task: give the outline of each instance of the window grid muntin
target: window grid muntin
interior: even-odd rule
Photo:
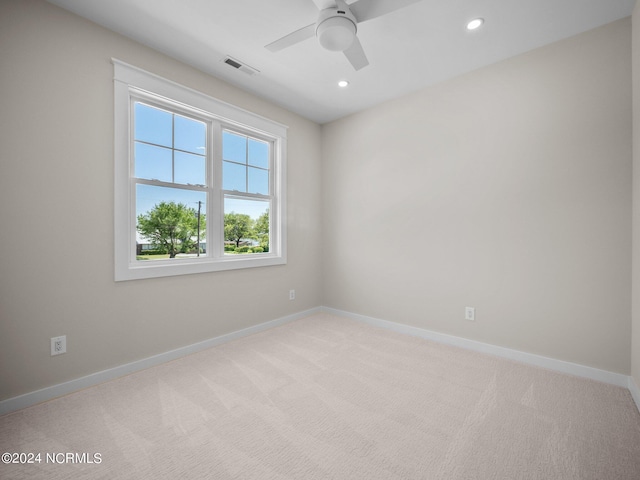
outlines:
[[[225,192],[232,192],[250,195],[263,195],[270,198],[273,196],[273,182],[274,150],[275,144],[274,139],[261,137],[254,132],[249,132],[242,129],[229,126],[223,126],[222,130],[221,141],[224,142],[224,132],[234,135],[244,137],[245,143],[245,155],[244,162],[240,162],[233,160],[227,160],[224,155],[224,144],[222,147],[222,155],[221,155],[223,171],[225,163],[241,166],[245,169],[244,180],[245,187],[244,191],[224,189],[224,184],[222,187]],[[249,164],[249,143],[251,140],[267,144],[267,168]],[[250,169],[253,169],[265,172],[266,170],[268,177],[267,184],[268,194],[263,194],[249,191],[249,175]],[[224,183],[224,173],[222,180]]]
[[[205,159],[205,170],[204,175],[206,180],[209,161],[209,156],[210,146],[208,145],[211,120],[202,118],[192,114],[188,114],[175,106],[168,103],[166,104],[150,101],[149,99],[132,95],[131,100],[132,129],[131,133],[133,142],[133,155],[132,176],[136,178],[144,178],[136,176],[136,169],[137,159],[135,158],[136,144],[147,145],[171,151],[171,173],[172,183],[176,185],[195,185],[204,186],[200,184],[179,183],[175,181],[176,175],[175,171],[176,165],[176,152],[197,156],[201,157]],[[136,104],[155,109],[165,112],[171,115],[171,146],[136,139],[136,117],[135,108]],[[201,154],[175,147],[176,142],[175,123],[176,116],[204,124],[205,130],[205,153]]]

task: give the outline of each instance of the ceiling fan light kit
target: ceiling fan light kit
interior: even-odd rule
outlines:
[[[316,35],[321,45],[326,49],[332,51],[337,51],[342,52],[352,45],[356,36],[356,26],[354,21],[344,16],[332,16],[317,23],[316,31]]]

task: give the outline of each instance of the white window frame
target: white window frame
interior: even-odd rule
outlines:
[[[286,164],[287,126],[247,111],[115,59],[111,59],[114,66],[114,174],[114,188],[115,280],[119,281],[279,265],[286,264]],[[156,105],[178,113],[183,112],[208,124],[207,171],[207,255],[197,258],[145,261],[136,260],[135,178],[133,174],[133,123],[132,106],[135,99],[146,99]],[[269,142],[271,146],[270,165],[270,196],[238,193],[240,198],[270,199],[270,243],[269,252],[238,255],[225,255],[223,230],[224,214],[224,194],[231,194],[222,190],[222,162],[221,133],[225,128]]]

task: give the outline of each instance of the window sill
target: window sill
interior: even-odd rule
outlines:
[[[115,276],[115,281],[122,281],[182,275],[263,267],[286,264],[286,257],[266,254],[257,255],[248,259],[246,255],[231,255],[216,259],[200,258],[196,260],[189,259],[153,260],[152,263],[141,261],[128,264],[128,268],[116,269]]]

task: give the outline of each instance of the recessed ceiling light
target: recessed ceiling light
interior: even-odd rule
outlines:
[[[338,83],[338,85],[339,87],[344,88],[348,86],[349,84],[349,82],[345,80],[340,80]]]
[[[474,30],[478,28],[484,23],[484,19],[480,18],[476,18],[468,23],[467,25],[467,29],[470,30]]]

